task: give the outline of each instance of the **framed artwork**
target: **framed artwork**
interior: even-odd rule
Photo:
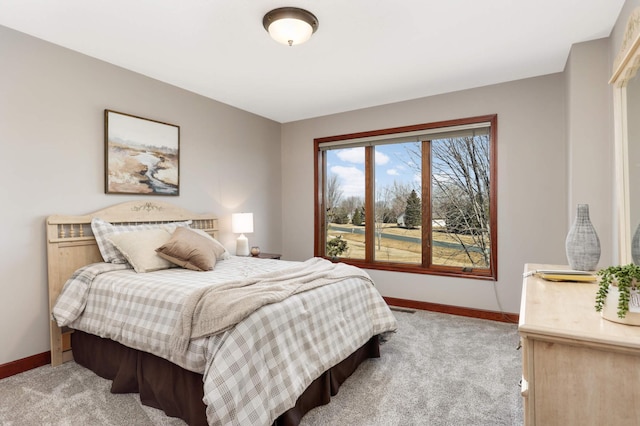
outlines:
[[[179,195],[179,164],[180,130],[178,126],[105,109],[105,194],[166,195]]]

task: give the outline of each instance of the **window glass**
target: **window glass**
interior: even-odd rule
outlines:
[[[365,147],[360,147],[341,149],[334,149],[326,151],[327,176],[325,188],[326,230],[326,257],[332,257],[359,259],[365,259],[365,213],[364,209],[365,191]]]
[[[316,197],[315,255],[336,258],[367,268],[490,279],[497,280],[497,255],[496,182],[497,168],[495,159],[497,115],[485,116],[315,139],[317,158],[315,176],[319,193]]]
[[[394,262],[414,264],[421,264],[422,260],[421,192],[422,185],[421,142],[410,142],[379,145],[374,147],[375,151],[375,243],[374,260],[379,261]]]
[[[489,154],[489,135],[434,140],[431,143],[431,202],[432,222],[431,244],[433,248],[432,263],[438,265],[459,266],[469,268],[490,268],[490,212],[489,195],[490,185]]]

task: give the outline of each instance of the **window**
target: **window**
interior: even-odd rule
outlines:
[[[315,169],[316,194],[315,219],[315,255],[332,258],[367,268],[497,280],[496,153],[497,115],[485,116],[315,139],[316,164]]]

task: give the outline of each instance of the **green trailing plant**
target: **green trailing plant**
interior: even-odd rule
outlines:
[[[342,238],[342,234],[338,236],[333,238],[326,242],[326,253],[328,257],[334,258],[339,256],[347,250],[347,241]]]
[[[618,266],[611,266],[597,272],[601,278],[596,298],[596,303],[595,307],[598,312],[602,311],[609,291],[609,286],[613,285],[618,287],[619,294],[617,314],[619,318],[624,318],[629,310],[629,302],[631,298],[631,290],[637,290],[640,282],[640,266],[631,263],[626,265]]]

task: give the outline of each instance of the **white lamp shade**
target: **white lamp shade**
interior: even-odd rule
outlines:
[[[232,216],[232,232],[241,234],[246,233],[253,233],[253,213],[233,213]]]
[[[278,42],[283,44],[292,46],[306,42],[310,38],[313,33],[313,29],[311,25],[299,19],[288,18],[284,18],[271,23],[268,28],[268,31],[271,37]]]

